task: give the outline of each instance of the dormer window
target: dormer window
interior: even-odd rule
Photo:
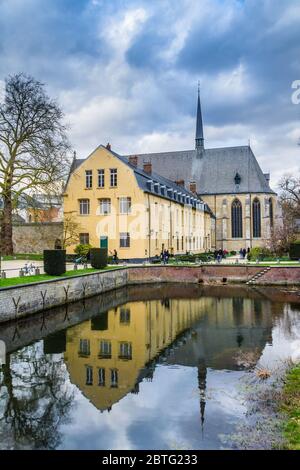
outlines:
[[[153,190],[153,180],[149,179],[148,181],[147,179],[147,189],[152,192]]]
[[[235,184],[238,185],[239,185],[241,181],[241,177],[238,172],[237,172],[234,178]]]

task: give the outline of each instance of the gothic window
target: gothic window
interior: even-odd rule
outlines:
[[[269,200],[269,208],[270,224],[271,229],[273,226],[274,221],[273,212],[273,202],[271,197]]]
[[[242,238],[243,234],[242,221],[242,206],[241,202],[237,199],[235,199],[232,203],[231,211],[232,231],[232,238]]]
[[[260,238],[261,236],[261,207],[259,199],[255,198],[253,202],[253,237],[256,238]]]

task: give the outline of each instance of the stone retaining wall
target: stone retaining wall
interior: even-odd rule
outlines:
[[[237,283],[244,283],[258,273],[262,271],[263,267],[255,266],[240,266],[204,265],[200,266],[179,267],[175,266],[150,266],[132,267],[82,275],[37,283],[4,288],[0,289],[0,322],[11,320],[55,307],[73,302],[122,287],[127,285],[172,282],[185,283],[198,283],[211,284],[232,282]],[[264,275],[255,284],[262,285],[300,285],[300,267],[273,267]]]
[[[13,239],[14,253],[42,253],[44,249],[54,249],[56,240],[62,240],[63,234],[63,222],[45,222],[43,223],[18,223],[13,224],[12,235]]]

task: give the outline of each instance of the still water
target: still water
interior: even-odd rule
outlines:
[[[0,339],[6,342],[6,363],[0,369],[0,448],[5,449],[215,449],[231,447],[224,440],[246,419],[247,407],[243,398],[243,379],[257,365],[271,369],[291,356],[299,346],[300,332],[300,298],[295,292],[285,293],[273,289],[255,290],[244,287],[169,286],[131,287],[61,308],[51,310],[39,315],[0,327]]]

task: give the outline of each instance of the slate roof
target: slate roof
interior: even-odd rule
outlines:
[[[188,204],[198,209],[203,210],[208,213],[214,218],[214,215],[206,203],[201,198],[180,185],[178,185],[173,181],[153,171],[149,174],[143,171],[144,170],[129,163],[127,156],[122,156],[111,150],[107,150],[110,152],[133,170],[139,187],[145,192],[148,193],[183,204]],[[76,170],[87,159],[75,159],[71,167],[70,174]],[[101,145],[97,148],[106,148]]]
[[[250,146],[238,146],[221,148],[205,149],[199,154],[196,150],[192,150],[142,154],[137,154],[139,161],[139,165],[146,161],[152,163],[153,170],[157,173],[166,177],[171,180],[183,179],[187,186],[191,181],[195,181],[197,185],[197,191],[200,195],[219,194],[256,193],[270,193],[274,194],[253,153]],[[235,178],[237,173],[240,177],[240,184],[236,185]]]

